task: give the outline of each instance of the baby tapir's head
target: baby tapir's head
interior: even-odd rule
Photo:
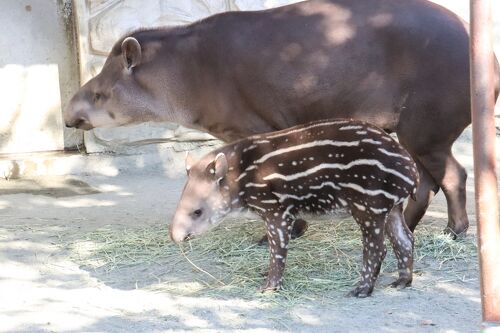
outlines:
[[[195,164],[189,153],[186,158],[186,170],[188,175],[188,179],[179,202],[172,222],[170,226],[170,236],[174,242],[180,242],[188,239],[194,236],[201,234],[219,223],[230,211],[231,207],[228,188],[224,185],[228,169],[227,159],[223,153],[219,153],[215,157],[210,153]]]

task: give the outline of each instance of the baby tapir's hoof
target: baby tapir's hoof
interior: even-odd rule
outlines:
[[[373,286],[370,286],[366,284],[365,284],[358,286],[347,294],[346,296],[349,297],[365,298],[371,295],[371,294],[373,290]]]
[[[308,228],[308,224],[305,220],[301,219],[296,219],[293,225],[293,227],[291,231],[291,239],[295,239],[300,237],[304,235],[304,234]],[[258,245],[262,246],[268,244],[268,240],[267,235],[265,235],[259,240]]]
[[[266,281],[266,283],[262,285],[259,289],[260,292],[262,293],[266,293],[278,291],[282,287],[282,283],[281,282],[277,283]]]
[[[399,289],[403,289],[407,287],[411,286],[412,280],[412,278],[410,277],[399,277],[398,279],[390,284],[391,287]]]

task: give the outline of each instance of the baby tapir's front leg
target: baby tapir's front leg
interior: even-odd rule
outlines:
[[[290,236],[292,240],[301,237],[305,233],[308,228],[308,222],[302,219],[296,219],[294,220]],[[266,245],[268,242],[268,238],[267,233],[259,240],[258,244],[261,246]]]
[[[279,211],[264,217],[266,225],[270,254],[270,264],[266,282],[261,289],[262,292],[276,290],[281,288],[288,249],[288,244],[291,237],[291,231],[293,226],[294,218],[290,213],[282,212]]]

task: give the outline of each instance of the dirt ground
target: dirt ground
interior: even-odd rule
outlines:
[[[183,180],[170,180],[160,174],[141,174],[139,169],[137,174],[112,177],[85,176],[1,182],[0,190],[0,332],[289,332],[479,332],[480,322],[480,304],[477,260],[451,269],[429,261],[417,263],[413,287],[400,291],[386,287],[391,277],[383,273],[372,297],[365,299],[346,298],[343,291],[330,291],[328,301],[306,300],[291,306],[283,307],[257,297],[250,299],[241,297],[185,296],[152,289],[151,274],[152,267],[145,265],[119,268],[111,273],[93,270],[81,265],[66,245],[104,226],[112,229],[137,228],[168,223],[183,185]],[[474,238],[475,226],[470,133],[466,133],[454,148],[459,160],[469,170],[468,191],[468,212],[472,225],[468,237]],[[434,201],[421,225],[433,225],[438,233],[446,224],[446,204],[441,193]],[[176,272],[187,283],[196,280],[201,272],[191,271]],[[154,270],[176,270],[174,264],[165,263]]]

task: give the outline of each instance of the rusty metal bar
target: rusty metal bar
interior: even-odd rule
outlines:
[[[494,67],[491,7],[491,0],[471,0],[470,4],[471,24],[470,62],[471,68],[471,92],[475,189],[477,226],[480,272],[481,294],[484,331],[488,331],[495,326],[495,332],[500,324],[500,230],[498,202],[495,149],[494,92]]]

